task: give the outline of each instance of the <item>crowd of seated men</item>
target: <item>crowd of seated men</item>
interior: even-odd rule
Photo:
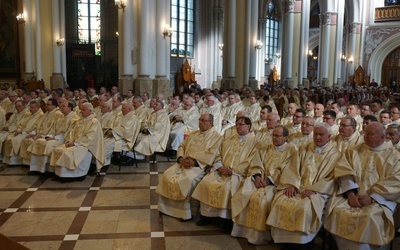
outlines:
[[[27,165],[30,169],[29,174],[64,182],[83,180],[89,172],[97,173],[117,156],[120,162],[126,164],[142,160],[162,151],[178,161],[164,173],[156,190],[159,195],[159,212],[187,221],[200,212],[199,226],[214,224],[235,237],[244,237],[252,244],[283,243],[287,249],[310,249],[318,232],[323,228],[332,234],[339,249],[385,249],[394,237],[396,229],[394,216],[400,197],[399,181],[400,107],[396,94],[384,87],[290,89],[286,88],[252,90],[248,87],[227,91],[191,89],[164,99],[162,93],[151,98],[147,92],[135,96],[131,89],[123,96],[115,85],[109,91],[103,87],[97,92],[93,87],[86,90],[50,89],[37,90],[28,93],[22,88],[0,90],[0,150],[3,163],[10,165]]]

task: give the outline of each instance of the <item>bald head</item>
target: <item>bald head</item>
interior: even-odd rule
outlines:
[[[384,125],[378,122],[372,122],[365,127],[364,134],[364,141],[366,145],[372,148],[378,147],[378,146],[382,145],[385,141],[385,129]]]

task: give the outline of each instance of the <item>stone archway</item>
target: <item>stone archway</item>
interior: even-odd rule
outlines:
[[[371,55],[368,61],[368,68],[370,71],[371,79],[376,79],[380,84],[382,80],[382,70],[383,64],[388,55],[398,47],[400,46],[400,33],[395,33],[395,34],[387,38],[382,42],[376,48]],[[363,56],[368,56],[368,54],[367,54]]]

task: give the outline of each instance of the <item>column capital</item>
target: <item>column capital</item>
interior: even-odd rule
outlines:
[[[283,2],[284,8],[282,10],[284,15],[286,13],[294,12],[295,6],[295,2],[297,1],[293,0],[286,0]]]
[[[335,25],[337,24],[337,20],[338,14],[337,12],[326,12],[322,14],[320,14],[320,21],[322,21],[322,25]],[[321,17],[322,15],[322,19]]]
[[[350,23],[346,26],[348,26],[348,31],[349,33],[353,33],[357,34],[361,33],[361,31],[362,23],[354,22],[352,23]]]

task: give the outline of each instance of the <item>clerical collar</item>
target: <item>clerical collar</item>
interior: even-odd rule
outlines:
[[[382,144],[376,147],[372,148],[369,149],[372,151],[379,151],[383,148],[385,147],[385,142],[382,143]]]
[[[92,114],[84,118],[84,120],[88,120],[94,117],[94,114]]]
[[[238,141],[241,142],[245,140],[251,133],[250,131],[248,134],[241,136],[239,135]]]
[[[400,147],[400,141],[395,144],[393,146],[396,148]]]
[[[315,147],[315,152],[317,153],[321,153],[329,143],[329,141],[324,145],[320,147],[316,146]]]
[[[279,146],[274,146],[275,148],[275,152],[278,152],[284,148],[287,144],[287,142],[285,142],[285,143]]]

